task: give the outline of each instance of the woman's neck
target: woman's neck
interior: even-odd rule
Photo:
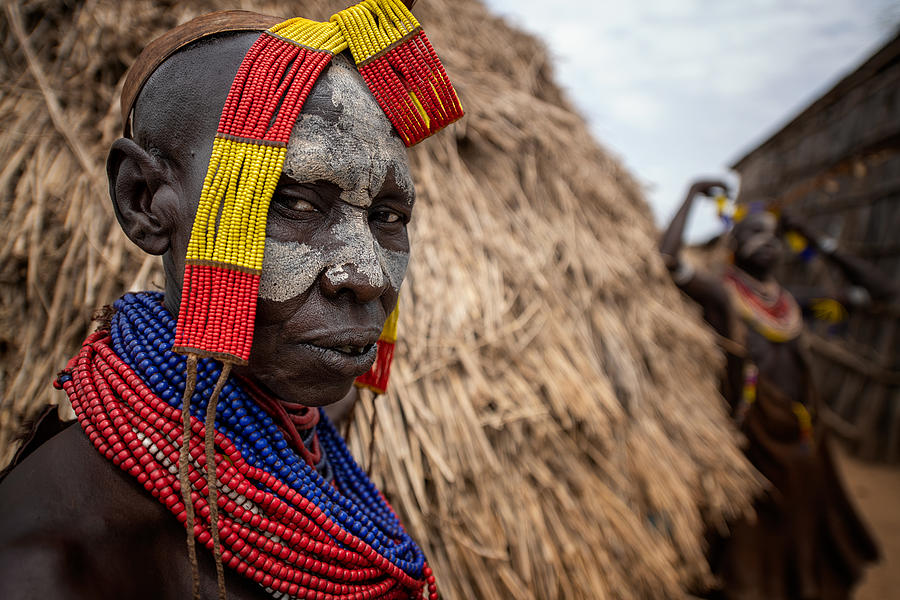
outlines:
[[[762,267],[750,264],[743,263],[739,261],[735,261],[734,267],[743,274],[757,283],[767,286],[777,285],[777,283],[773,276],[772,269],[767,267]]]
[[[328,467],[327,460],[318,442],[316,427],[320,418],[319,408],[288,402],[280,399],[250,378],[239,376],[242,386],[252,399],[271,416],[291,446],[307,463],[318,471],[325,478],[330,480],[330,471]]]

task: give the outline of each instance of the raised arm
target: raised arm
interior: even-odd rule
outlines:
[[[830,263],[838,267],[854,287],[843,291],[839,300],[847,304],[857,306],[867,304],[870,299],[877,302],[889,302],[898,295],[897,285],[869,262],[839,249],[835,240],[821,235],[810,228],[792,212],[785,210],[781,217],[781,227],[787,231],[793,230],[801,235]]]
[[[663,234],[659,246],[659,250],[668,268],[673,271],[679,265],[679,256],[683,243],[683,236],[689,214],[696,196],[700,195],[709,196],[713,195],[717,190],[725,193],[728,189],[726,184],[717,180],[700,180],[693,183],[689,189],[680,208]]]
[[[684,232],[689,214],[695,198],[699,196],[711,196],[718,192],[726,193],[728,189],[726,184],[717,180],[701,180],[693,183],[689,189],[680,208],[663,234],[659,246],[659,251],[674,281],[687,295],[700,304],[703,309],[705,318],[721,335],[728,336],[727,296],[723,287],[715,278],[706,273],[697,273],[691,265],[683,260],[681,256]]]

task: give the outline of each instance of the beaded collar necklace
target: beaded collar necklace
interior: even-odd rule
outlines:
[[[320,412],[317,434],[334,476],[333,486],[291,448],[277,423],[251,398],[235,378],[228,378],[221,388],[213,435],[214,449],[210,465],[204,452],[202,415],[222,367],[208,358],[197,363],[195,398],[189,405],[191,435],[188,456],[188,475],[194,512],[193,537],[208,549],[213,547],[211,524],[216,523],[221,535],[222,563],[260,584],[276,598],[321,598],[330,600],[364,598],[438,598],[434,578],[421,550],[403,529],[394,512],[354,460],[325,414]],[[66,391],[82,428],[101,454],[132,476],[185,524],[187,516],[179,480],[182,393],[186,387],[185,358],[171,351],[176,320],[164,309],[160,293],[129,294],[117,301],[109,330],[91,334],[56,382]],[[220,492],[213,506],[209,500],[205,471],[212,464]]]
[[[771,290],[762,291],[758,289],[759,283],[751,279],[749,275],[736,268],[730,268],[724,275],[724,284],[738,313],[746,322],[767,339],[774,342],[784,342],[794,339],[800,335],[803,325],[801,310],[792,295],[779,285],[775,284]]]

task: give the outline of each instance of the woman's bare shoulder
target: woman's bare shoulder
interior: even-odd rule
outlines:
[[[0,598],[44,597],[63,598],[111,598],[110,592],[128,593],[133,581],[142,578],[137,575],[123,587],[110,580],[109,575],[134,570],[136,560],[153,553],[167,524],[165,509],[139,488],[136,482],[99,454],[78,426],[73,424],[35,449],[9,472],[0,484]]]

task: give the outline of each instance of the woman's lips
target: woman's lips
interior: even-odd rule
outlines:
[[[342,353],[351,355],[352,356],[358,356],[365,353],[369,351],[371,344],[367,344],[363,346],[355,345],[346,345],[334,347],[329,348],[329,349],[338,351]]]
[[[324,368],[336,374],[348,377],[357,377],[367,372],[375,362],[377,354],[377,344],[373,342],[366,344],[341,344],[324,346],[322,342],[314,343],[303,342],[296,345],[304,360],[313,363],[317,363]]]

